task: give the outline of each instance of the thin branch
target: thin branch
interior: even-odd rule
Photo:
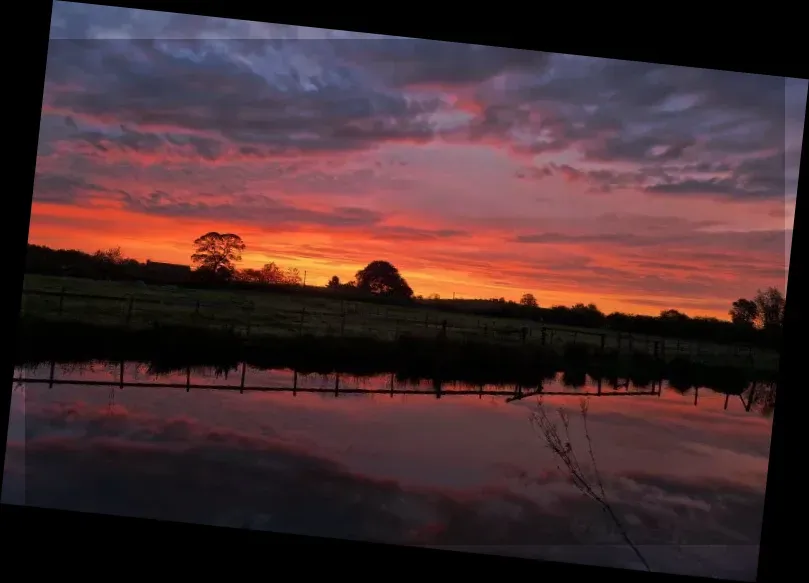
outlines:
[[[586,440],[587,438],[589,456],[591,461],[602,498],[606,500],[606,496],[603,485],[594,454],[592,440],[590,436],[588,425],[588,416],[589,402],[586,398],[582,398],[580,404],[583,424]]]
[[[583,398],[581,407],[585,436],[587,440],[590,459],[593,466],[598,492],[590,484],[576,456],[570,437],[570,422],[568,416],[562,409],[557,411],[565,432],[565,440],[561,437],[557,425],[547,415],[540,396],[537,411],[531,416],[532,426],[540,431],[545,441],[546,445],[565,466],[570,474],[574,486],[583,494],[598,504],[611,519],[626,544],[632,549],[647,571],[652,570],[640,551],[630,538],[623,525],[612,508],[607,498],[601,477],[596,464],[587,422],[587,401]],[[561,470],[558,461],[557,468]]]

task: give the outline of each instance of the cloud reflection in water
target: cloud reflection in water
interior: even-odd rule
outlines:
[[[352,398],[300,395],[116,388],[114,407],[108,407],[108,388],[29,385],[26,389],[25,440],[11,434],[6,478],[25,476],[26,503],[31,505],[329,536],[634,566],[633,554],[617,546],[621,540],[593,503],[581,497],[559,470],[528,423],[532,400],[508,404],[500,399],[365,396]],[[596,455],[614,506],[654,569],[747,579],[754,578],[769,444],[769,421],[738,406],[722,411],[723,396],[709,395],[695,408],[691,398],[664,391],[664,396],[591,400],[591,433],[596,439]],[[577,397],[548,400],[549,404],[577,409]]]

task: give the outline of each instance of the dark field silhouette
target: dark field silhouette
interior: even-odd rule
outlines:
[[[644,353],[620,354],[613,350],[601,350],[590,345],[567,345],[562,348],[534,344],[496,345],[466,340],[453,341],[441,336],[424,338],[402,335],[387,341],[363,337],[269,336],[247,336],[227,328],[220,330],[165,326],[128,330],[80,322],[59,322],[25,318],[21,322],[15,359],[19,365],[51,362],[83,362],[91,360],[148,362],[157,371],[183,370],[189,367],[211,366],[224,370],[236,369],[241,363],[260,368],[289,368],[304,373],[341,373],[364,376],[392,373],[401,379],[430,379],[437,383],[460,382],[476,385],[509,383],[532,389],[563,370],[569,386],[582,385],[585,374],[602,380],[609,386],[618,387],[630,381],[637,386],[650,386],[665,378],[672,387],[685,391],[693,387],[709,387],[726,394],[741,394],[753,382],[775,382],[775,371],[715,363],[700,363],[677,357],[667,360]]]
[[[490,319],[495,327],[519,328],[537,323],[569,328],[604,331],[714,344],[742,344],[777,352],[781,343],[784,297],[775,287],[761,291],[752,299],[738,299],[730,308],[731,321],[699,317],[692,318],[677,310],[663,310],[658,317],[617,313],[603,314],[595,304],[543,307],[533,293],[524,293],[519,303],[502,298],[480,299],[456,299],[424,298],[415,294],[396,267],[385,261],[372,261],[357,273],[354,281],[342,282],[336,275],[324,286],[307,286],[300,272],[270,263],[259,269],[237,269],[236,264],[246,246],[238,235],[211,232],[196,240],[192,257],[196,268],[150,262],[142,263],[125,257],[119,248],[89,254],[73,250],[57,250],[29,244],[26,265],[26,289],[30,291],[61,291],[140,297],[149,296],[169,300],[179,298],[181,289],[192,295],[239,307],[242,312],[260,304],[300,308],[313,305],[328,306],[330,311],[344,312],[347,304],[364,306],[366,311],[406,313],[435,321],[447,319],[480,321]]]

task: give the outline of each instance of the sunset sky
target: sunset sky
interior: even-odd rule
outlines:
[[[116,246],[136,259],[189,263],[193,238],[211,230],[240,234],[248,246],[242,266],[255,268],[271,261],[307,272],[307,283],[323,285],[332,274],[346,280],[372,259],[392,261],[419,295],[518,298],[523,292],[534,292],[541,305],[595,303],[603,310],[655,314],[665,308],[725,318],[731,301],[773,284],[783,290],[793,218],[807,91],[807,81],[466,45],[56,2],[54,6],[30,234],[31,243],[89,251]]]

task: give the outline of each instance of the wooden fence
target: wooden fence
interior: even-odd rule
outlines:
[[[453,316],[415,309],[411,318],[401,314],[391,316],[386,309],[375,306],[364,310],[350,302],[341,301],[339,311],[320,311],[306,308],[258,310],[252,301],[236,302],[202,301],[198,299],[136,296],[132,295],[120,296],[74,293],[63,288],[59,291],[23,290],[22,313],[35,313],[63,318],[85,319],[100,316],[127,326],[134,325],[138,319],[145,322],[164,321],[237,328],[248,334],[253,330],[264,329],[302,335],[306,333],[343,336],[372,335],[389,339],[397,338],[403,334],[459,337],[495,343],[535,344],[548,345],[588,344],[622,353],[643,352],[664,358],[684,355],[699,361],[702,356],[719,354],[753,361],[755,349],[749,345],[731,344],[727,345],[703,343],[682,339],[637,335],[608,330],[587,330],[547,325],[537,322],[506,325],[495,320],[464,315],[451,322]],[[33,305],[32,298],[40,298],[38,305]],[[112,310],[104,310],[103,305],[111,306]]]

